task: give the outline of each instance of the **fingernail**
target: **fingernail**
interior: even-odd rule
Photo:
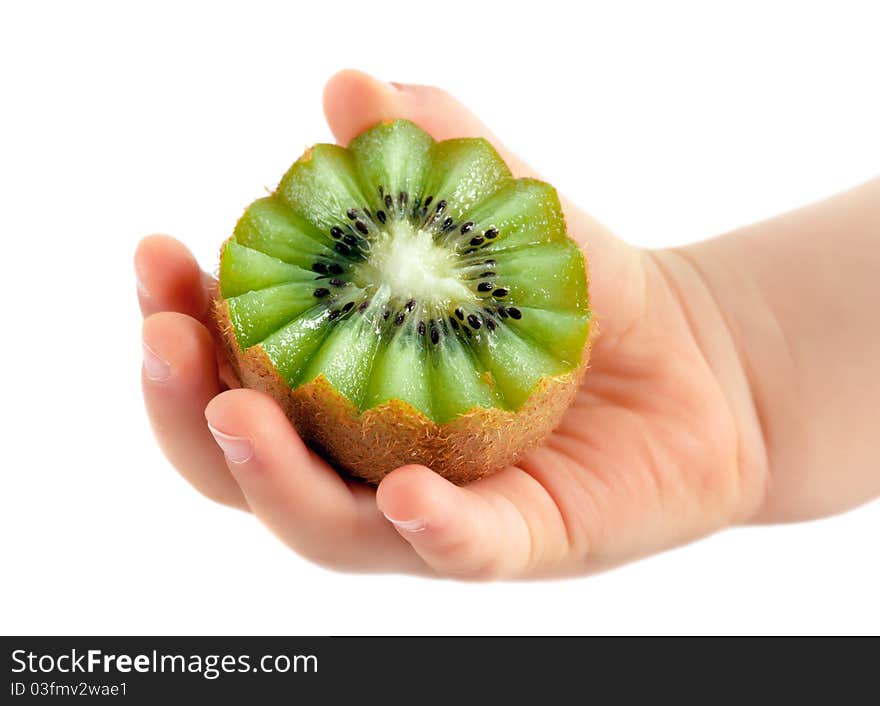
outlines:
[[[383,513],[387,520],[388,520],[399,529],[408,532],[420,532],[426,529],[426,524],[424,518],[418,518],[410,520],[397,520]]]
[[[143,341],[143,367],[147,376],[151,381],[158,382],[166,381],[171,376],[171,367],[169,363],[163,359]]]
[[[209,423],[208,426],[217,443],[229,461],[236,464],[241,464],[250,460],[253,455],[253,448],[250,441],[246,438],[229,435],[218,430]]]

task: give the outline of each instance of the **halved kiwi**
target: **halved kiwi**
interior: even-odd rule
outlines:
[[[557,194],[550,185],[531,179],[515,179],[494,149],[484,139],[459,139],[437,142],[411,122],[400,120],[381,124],[359,135],[348,148],[319,144],[307,151],[287,172],[274,194],[251,203],[222,249],[216,313],[231,361],[244,385],[266,391],[278,399],[301,435],[344,469],[372,483],[407,462],[425,464],[456,483],[468,482],[513,462],[554,428],[573,396],[588,357],[590,320],[585,262],[579,247],[568,237]]]

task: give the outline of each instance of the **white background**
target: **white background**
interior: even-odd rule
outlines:
[[[653,247],[703,238],[808,202],[874,176],[880,164],[879,19],[865,6],[756,3],[635,4],[424,2],[340,2],[276,3],[5,3],[0,11],[0,151],[2,338],[2,496],[0,500],[0,631],[7,633],[431,633],[880,632],[880,503],[815,524],[735,530],[599,577],[555,582],[477,585],[395,576],[350,576],[317,569],[286,550],[250,517],[206,502],[177,477],[153,442],[140,401],[140,325],[130,258],[140,235],[166,231],[188,242],[207,269],[244,206],[277,180],[308,143],[330,140],[320,106],[322,84],[339,67],[359,67],[387,80],[440,84],[472,107],[503,139],[563,191],[632,242]]]

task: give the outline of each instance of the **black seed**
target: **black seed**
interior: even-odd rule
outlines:
[[[446,231],[451,230],[454,224],[454,222],[452,218],[451,217],[447,217],[443,222],[442,226],[444,231]]]
[[[478,278],[483,278],[496,276],[497,273],[493,271],[488,271],[481,273]]]
[[[428,207],[431,203],[432,202],[434,197],[430,195],[425,199],[424,206],[424,207]]]
[[[470,329],[466,328],[463,329],[467,337],[467,338],[471,338],[472,336]]]
[[[332,227],[330,232],[332,237],[335,239],[340,239],[343,235],[342,229],[337,226]]]
[[[315,262],[312,266],[312,270],[317,273],[322,274],[327,274],[328,270],[327,265],[321,262]]]
[[[369,233],[369,229],[364,221],[358,220],[355,225],[356,229],[361,233],[365,235]]]
[[[491,260],[487,260],[482,263],[488,266],[494,266],[497,264],[495,260],[493,259],[489,259]]]
[[[384,193],[384,187],[381,185],[379,185],[378,188],[378,193],[380,198],[382,198]]]
[[[346,212],[347,217],[352,220],[356,220],[357,218],[357,213],[355,209],[351,208],[349,208]]]
[[[431,341],[435,345],[439,343],[440,335],[438,330],[432,326],[430,335]]]
[[[417,329],[420,336],[424,336],[426,331],[426,326],[424,321],[419,321]]]
[[[394,321],[394,324],[399,326],[403,323],[405,316],[404,312],[400,312],[397,316]]]
[[[387,320],[389,318],[390,312],[389,310],[385,310],[382,316],[383,320]]]
[[[390,194],[389,195],[385,195],[384,200],[385,205],[388,210],[392,209],[393,205],[393,200]]]
[[[364,207],[363,210],[367,217],[372,220],[372,214],[370,210],[366,207]]]
[[[509,293],[509,290],[506,288],[498,288],[493,292],[493,296],[500,298],[506,297]]]
[[[419,215],[421,219],[424,219],[427,213],[427,209],[428,208],[424,207],[419,211]]]
[[[404,209],[407,203],[408,199],[408,193],[401,191],[399,194],[398,198],[401,208]]]
[[[475,248],[469,248],[463,252],[463,254],[468,255],[473,253],[477,251],[476,250]]]
[[[323,287],[321,287],[314,290],[313,295],[317,298],[322,298],[330,294],[330,290]]]
[[[484,237],[487,239],[493,239],[498,236],[498,231],[496,228],[492,228],[484,232]]]
[[[504,307],[499,306],[497,310],[499,315],[502,319],[506,319],[508,318],[508,314]]]
[[[410,299],[406,304],[404,308],[405,312],[410,312],[414,309],[416,305],[416,301],[414,299]]]
[[[459,325],[458,320],[453,317],[450,317],[449,319],[453,329],[457,330],[459,329]]]
[[[507,312],[512,319],[518,320],[522,318],[522,312],[518,308],[514,307],[508,307]]]
[[[354,305],[354,303],[350,301],[343,306],[342,309],[343,312],[346,313],[351,310]]]
[[[351,254],[351,251],[349,247],[343,243],[337,242],[333,248],[340,254],[344,256],[347,256]]]
[[[368,307],[370,302],[369,300],[365,300],[359,305],[357,311],[361,312],[365,311]]]
[[[385,224],[387,219],[386,220],[386,215],[384,211],[382,210],[378,210],[376,215],[379,221],[383,224]]]
[[[479,236],[474,236],[470,241],[470,245],[474,246],[478,246],[483,244],[485,242],[484,238],[483,238]]]
[[[476,315],[472,314],[467,316],[467,320],[470,326],[474,329],[479,329],[483,323],[481,321]]]
[[[331,263],[328,267],[329,272],[333,274],[342,274],[344,270],[342,266],[336,263]]]
[[[341,314],[340,310],[336,309],[333,310],[328,313],[328,320],[334,320],[340,316]]]
[[[460,233],[465,234],[469,232],[473,229],[474,225],[473,221],[468,221],[461,226]]]
[[[496,325],[494,321],[490,319],[486,320],[486,325],[489,330],[494,331],[496,327]]]
[[[459,320],[463,321],[465,317],[463,312],[460,308],[456,308],[454,313],[458,318]]]
[[[478,291],[483,292],[487,292],[493,289],[495,285],[490,282],[480,282],[477,287]]]
[[[441,200],[437,203],[436,210],[438,214],[442,212],[445,208],[447,204],[447,200]]]
[[[350,234],[346,234],[343,238],[343,240],[347,245],[351,246],[355,246],[358,241],[356,237]],[[362,223],[359,220],[358,223]]]
[[[336,278],[333,278],[329,279],[329,284],[339,287],[345,286],[347,283],[343,280]]]

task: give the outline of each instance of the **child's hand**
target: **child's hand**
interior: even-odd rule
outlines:
[[[741,337],[696,266],[681,253],[641,251],[622,243],[583,212],[564,202],[571,235],[584,245],[590,267],[592,304],[600,328],[583,386],[558,431],[519,464],[461,489],[426,468],[412,465],[391,472],[377,489],[345,480],[305,446],[273,398],[249,389],[226,389],[235,383],[218,362],[218,350],[208,311],[212,282],[181,243],[158,235],[143,240],[136,257],[145,346],[143,389],[151,422],[166,456],[192,485],[213,500],[251,511],[294,550],[324,565],[345,570],[406,571],[478,579],[577,574],[606,568],[754,518],[775,519],[779,500],[768,496],[770,443],[765,438],[766,420],[755,400],[755,372],[743,363]],[[350,70],[334,77],[326,88],[325,107],[329,125],[341,144],[382,119],[400,117],[415,121],[438,139],[479,135],[493,141],[517,177],[533,173],[505,150],[476,118],[449,96],[435,88],[387,85]],[[802,514],[816,514],[839,508],[832,505]]]

